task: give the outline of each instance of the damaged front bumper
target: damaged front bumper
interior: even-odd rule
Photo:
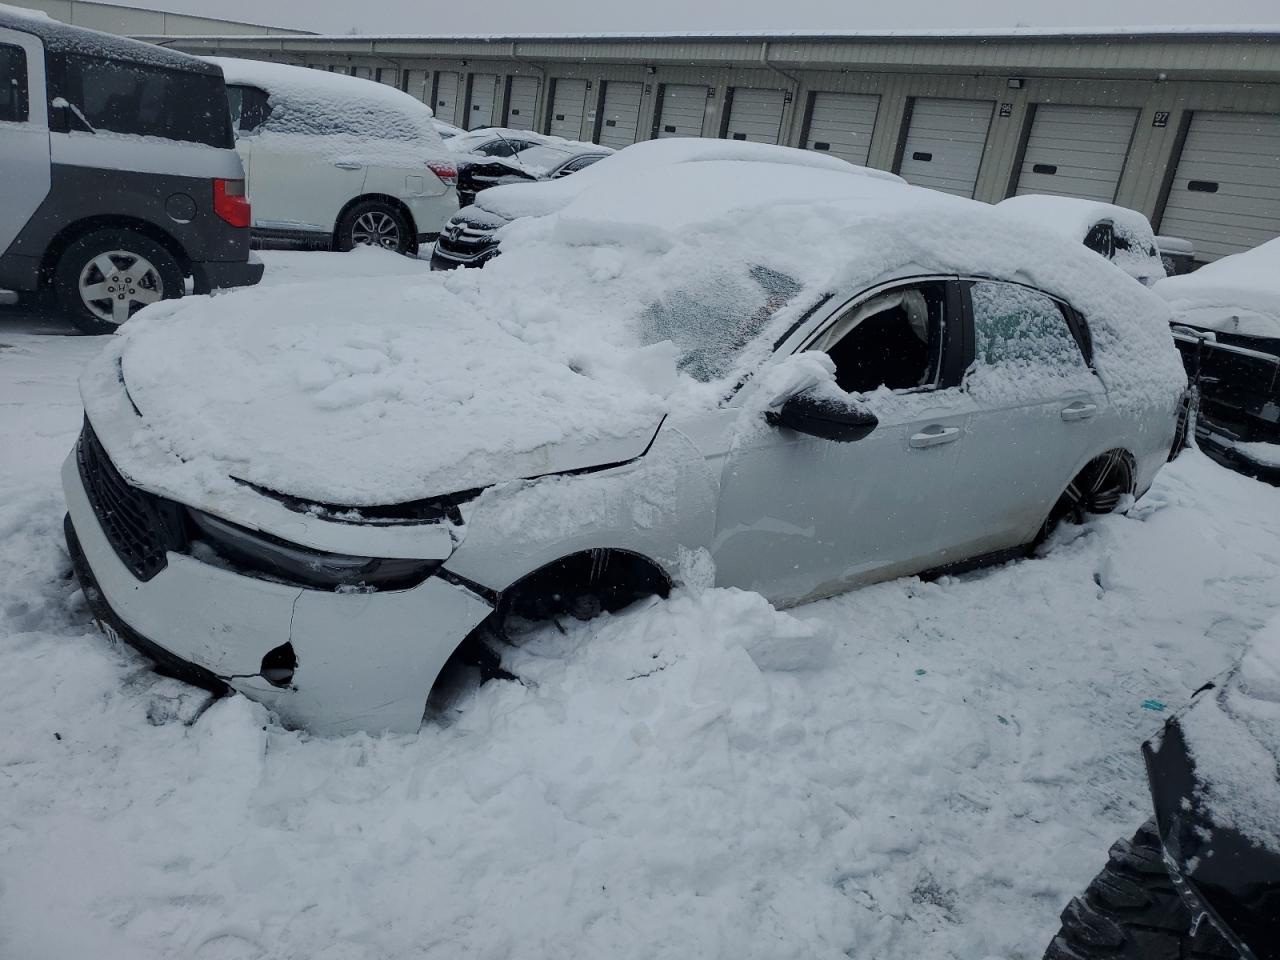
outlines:
[[[368,593],[310,589],[241,574],[182,553],[168,552],[164,567],[144,581],[122,562],[102,527],[85,490],[74,450],[63,465],[62,479],[68,507],[66,526],[69,551],[95,617],[110,633],[149,656],[167,673],[217,692],[235,690],[270,707],[287,724],[326,734],[417,731],[433,681],[451,653],[492,610],[489,600],[435,575],[412,588]],[[281,686],[278,651],[286,646],[294,658],[294,669]]]

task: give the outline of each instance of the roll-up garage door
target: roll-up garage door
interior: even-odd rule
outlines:
[[[656,134],[657,138],[672,137],[701,137],[708,98],[708,88],[704,86],[673,84],[662,85]]]
[[[373,79],[373,69],[368,67],[357,66],[351,68],[351,75],[357,77],[365,79]]]
[[[1215,112],[1197,112],[1192,115],[1159,229],[1162,234],[1186,238],[1194,243],[1198,260],[1211,260],[1246,250],[1280,235],[1280,115]]]
[[[452,125],[457,123],[458,82],[459,78],[456,72],[439,71],[436,76],[436,88],[434,102],[432,107],[436,117]]]
[[[852,163],[863,165],[867,162],[879,101],[879,96],[824,92],[816,92],[812,95],[808,126],[804,145],[806,149],[828,152]]]
[[[417,99],[430,106],[431,94],[430,84],[431,76],[430,72],[423,70],[408,70],[405,75],[406,79],[405,90]]]
[[[1105,107],[1087,107],[1041,104],[1035,108],[1017,184],[1016,194],[1038,193],[1083,198],[1110,203],[1114,200],[1138,114],[1136,109]]]
[[[980,101],[918,98],[914,100],[899,172],[910,183],[966,197],[973,195],[993,109],[992,101]]]
[[[643,85],[637,82],[622,82],[610,81],[605,83],[603,112],[599,124],[599,144],[617,149],[630,145],[636,141]]]
[[[739,87],[733,89],[724,137],[730,139],[775,144],[779,142],[785,97],[783,90],[762,89]]]
[[[382,84],[398,88],[400,78],[398,69],[394,68],[378,68],[376,74],[376,80]]]
[[[533,130],[539,86],[538,79],[533,77],[511,76],[507,115],[505,126],[512,129],[525,130]]]
[[[466,119],[466,129],[471,130],[492,126],[494,122],[494,108],[497,89],[497,76],[472,74],[470,80],[470,91],[468,115]]]
[[[548,127],[548,134],[576,140],[580,139],[587,94],[586,80],[556,78],[552,82],[550,116]]]

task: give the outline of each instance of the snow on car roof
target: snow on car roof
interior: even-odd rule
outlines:
[[[476,207],[510,220],[522,217],[544,215],[560,208],[584,191],[609,180],[626,178],[630,171],[675,164],[726,160],[786,163],[793,166],[849,172],[856,171],[869,176],[900,183],[906,182],[894,174],[865,167],[857,167],[836,157],[821,153],[776,145],[708,138],[665,138],[639,142],[623,148],[611,156],[572,176],[547,183],[502,185],[485,191],[477,197]]]
[[[208,74],[215,72],[203,59],[150,43],[71,25],[55,20],[40,11],[0,4],[0,27],[28,33],[40,38],[46,50],[53,52],[101,56],[151,66],[192,71]]]
[[[270,96],[271,116],[260,129],[265,133],[319,136],[343,136],[359,141],[397,142],[432,148],[432,156],[448,156],[448,152],[434,125],[431,109],[410,95],[387,85],[357,77],[289,65],[234,58],[210,57],[206,61],[221,67],[228,85],[250,85],[264,90]],[[420,163],[427,155],[421,153],[416,157]]]
[[[712,410],[766,359],[780,335],[831,293],[851,295],[892,276],[945,273],[990,274],[1033,284],[1074,303],[1091,322],[1097,370],[1118,410],[1155,403],[1172,409],[1185,379],[1169,331],[1164,303],[1080,245],[1009,223],[988,205],[858,174],[771,163],[708,161],[640,171],[583,194],[561,213],[512,223],[509,250],[483,269],[431,274],[392,285],[352,280],[258,289],[154,305],[125,326],[84,392],[91,420],[97,400],[94,379],[113,384],[116,357],[152,443],[184,459],[168,479],[203,484],[228,473],[268,488],[329,503],[357,505],[415,499],[543,473],[566,461],[551,452],[571,444],[580,451],[651,436],[661,418]],[[123,472],[146,484],[150,461],[132,458],[142,441],[113,451]],[[702,340],[690,349],[690,329]]]
[[[1280,337],[1280,237],[1250,250],[1220,259],[1191,273],[1167,278],[1156,284],[1155,291],[1167,300],[1177,321],[1223,332],[1265,337]]]

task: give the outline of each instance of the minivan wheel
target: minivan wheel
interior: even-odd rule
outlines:
[[[82,333],[107,334],[112,332],[149,303],[181,296],[184,289],[183,272],[175,258],[164,248],[147,237],[127,229],[104,229],[87,234],[71,244],[60,257],[54,273],[54,293],[61,308]]]
[[[337,250],[348,251],[358,246],[376,246],[403,254],[416,252],[417,243],[406,217],[394,206],[383,201],[369,200],[356,204],[343,215],[336,232]]]

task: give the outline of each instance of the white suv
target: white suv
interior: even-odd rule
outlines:
[[[254,239],[318,242],[343,251],[362,244],[378,245],[404,253],[415,253],[420,242],[431,241],[458,207],[456,166],[433,124],[431,110],[406,93],[363,79],[287,65],[226,58],[209,58],[224,70],[238,152],[243,160],[253,211]]]

